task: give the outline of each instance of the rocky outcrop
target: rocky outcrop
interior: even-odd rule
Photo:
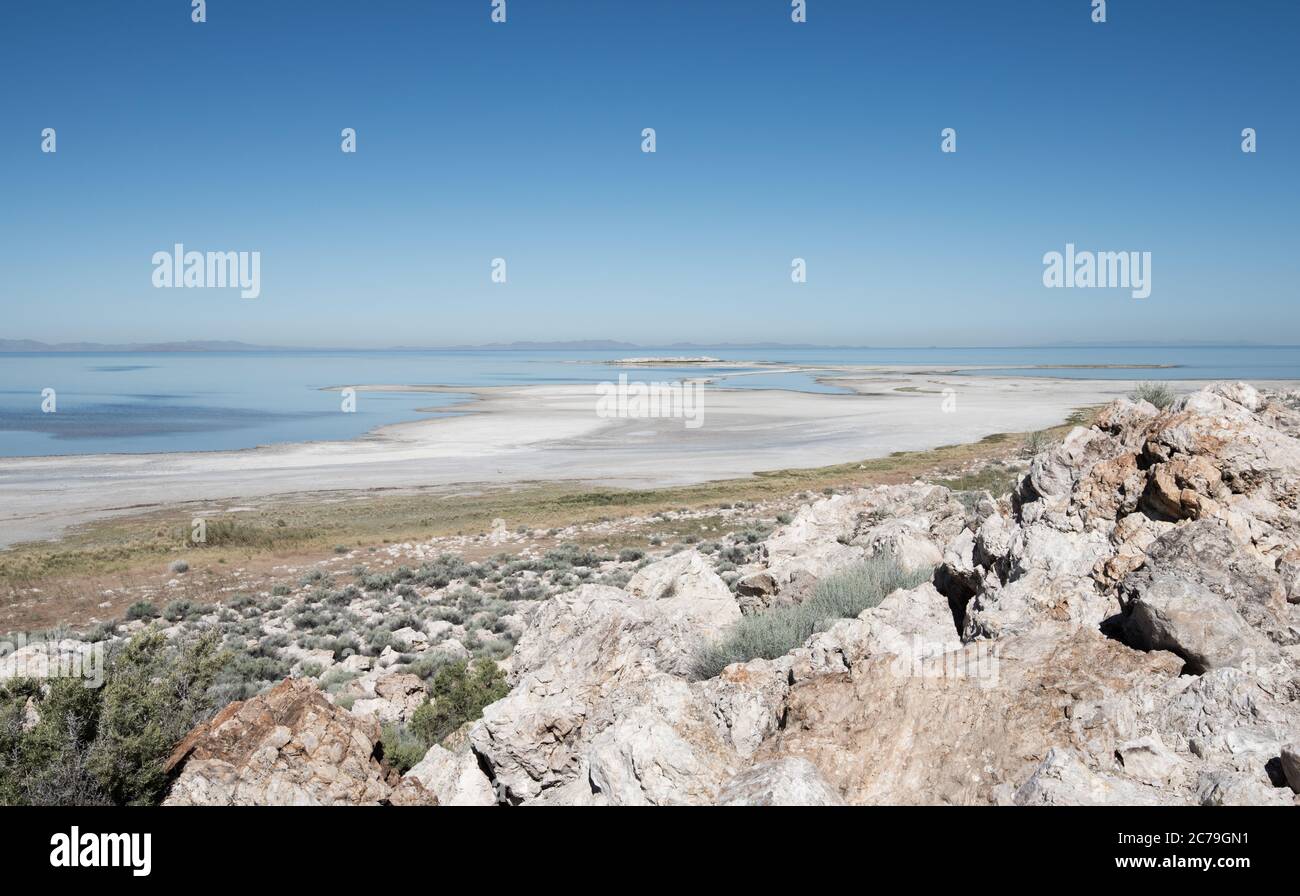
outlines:
[[[1240,385],[1219,385],[1179,400],[1169,411],[1122,400],[1035,459],[1010,497],[961,499],[945,489],[920,484],[869,489],[816,501],[766,541],[760,562],[736,583],[738,608],[749,615],[803,600],[820,578],[871,557],[888,556],[907,566],[940,565],[933,582],[893,594],[855,619],[837,621],[782,658],[735,665],[707,682],[686,681],[681,646],[725,625],[733,610],[693,557],[648,571],[634,593],[580,589],[543,608],[518,652],[520,674],[511,695],[488,709],[470,739],[488,771],[514,802],[606,804],[655,803],[1001,803],[1029,805],[1286,802],[1284,746],[1300,727],[1295,646],[1300,639],[1292,596],[1300,563],[1300,417],[1290,406]],[[665,596],[686,592],[701,603],[697,612],[686,599],[668,621],[652,608]]]
[[[358,688],[369,688],[361,692],[370,694],[354,701],[350,710],[354,716],[376,719],[380,724],[406,722],[426,700],[427,696],[423,681],[418,676],[407,673],[393,673],[372,679],[362,679],[357,684]]]
[[[1126,775],[1140,782],[1158,787],[1168,785],[1182,776],[1185,763],[1164,745],[1158,734],[1152,734],[1118,747],[1114,753]]]
[[[1137,784],[1114,776],[1097,773],[1069,750],[1053,747],[1027,780],[1006,799],[1005,790],[1000,796],[1002,802],[1022,806],[1141,805],[1155,805],[1161,802],[1156,791],[1142,788]]]
[[[360,719],[333,705],[309,682],[289,678],[263,695],[229,705],[208,722],[193,730],[167,760],[166,770],[176,776],[164,805],[270,805],[435,804],[437,799],[415,780],[401,781],[382,765],[376,749],[380,732],[376,722]]]
[[[849,803],[982,803],[996,801],[1000,788],[1014,790],[1029,778],[1053,745],[1084,756],[1097,767],[1113,768],[1115,749],[1140,735],[1133,707],[1155,699],[1162,686],[1177,677],[1179,662],[1169,654],[1145,654],[1095,634],[1057,623],[995,642],[975,641],[929,657],[900,657],[883,641],[868,633],[859,643],[846,672],[810,675],[791,690],[784,728],[757,753],[759,759],[796,754],[812,761]]]
[[[1218,384],[1180,399],[1164,413],[1147,404],[1118,401],[1103,412],[1093,428],[1077,428],[1057,447],[1035,458],[1008,506],[984,521],[972,538],[949,545],[937,582],[967,603],[962,635],[967,641],[988,640],[1010,650],[1017,636],[1052,623],[1094,637],[1110,636],[1153,656],[1173,654],[1181,661],[1180,675],[1107,698],[1135,735],[1115,748],[1116,768],[1105,754],[1065,747],[1035,773],[1035,786],[1017,793],[1016,801],[1056,802],[1065,781],[1078,791],[1139,803],[1144,792],[1112,787],[1124,782],[1158,789],[1162,801],[1215,804],[1276,801],[1276,783],[1267,768],[1277,761],[1286,733],[1300,721],[1296,705],[1298,620],[1288,601],[1300,531],[1295,499],[1300,485],[1300,416],[1282,396],[1264,396],[1245,384]],[[1091,776],[1116,776],[1102,787]]]
[[[694,651],[703,639],[717,637],[740,615],[737,603],[721,580],[692,553],[647,566],[628,585],[639,593],[602,586],[584,586],[543,604],[516,649],[511,669],[512,693],[485,709],[481,722],[470,731],[470,742],[509,802],[531,801],[578,781],[562,798],[567,802],[584,801],[597,792],[602,801],[623,804],[709,801],[735,770],[738,754],[723,719],[732,718],[741,740],[765,724],[747,713],[744,699],[731,708],[721,696],[717,708],[684,680]]]
[[[409,781],[414,781],[436,797],[439,806],[491,806],[497,803],[495,791],[490,781],[479,767],[476,757],[468,751],[457,754],[439,745],[433,745],[424,758],[407,772],[404,778]]]
[[[763,742],[779,729],[790,687],[793,662],[789,657],[776,660],[756,659],[746,663],[737,663],[727,667],[716,677],[693,685],[694,694],[705,703],[725,741],[742,759],[752,756]]]
[[[843,805],[838,795],[825,781],[817,767],[805,759],[789,757],[753,765],[725,785],[719,796],[719,804],[727,806],[826,806]]]
[[[588,584],[537,604],[510,659],[510,693],[486,708],[455,751],[436,746],[400,783],[385,775],[374,753],[377,719],[402,719],[416,696],[415,683],[376,669],[366,673],[361,718],[334,708],[309,686],[289,681],[263,697],[227,709],[178,750],[175,801],[437,801],[447,804],[599,805],[727,804],[1293,805],[1300,783],[1295,742],[1300,724],[1300,395],[1267,395],[1243,384],[1216,384],[1162,409],[1119,400],[1035,459],[1010,495],[960,494],[922,483],[860,490],[812,502],[768,539],[756,561],[740,569],[734,595],[704,555],[687,551],[641,568],[622,588]],[[692,680],[696,648],[723,635],[742,618],[805,600],[819,579],[876,556],[922,570],[938,564],[932,580],[891,594],[855,618],[832,621],[784,655],[733,664],[708,680]]]
[[[1124,631],[1129,642],[1144,649],[1168,649],[1185,658],[1192,673],[1267,658],[1277,654],[1271,643],[1291,641],[1287,628],[1285,590],[1273,567],[1254,549],[1253,545],[1220,519],[1208,518],[1177,527],[1153,542],[1146,550],[1146,562],[1122,581],[1120,589],[1121,603],[1125,613]]]
[[[706,704],[680,679],[658,674],[633,692],[637,700],[594,737],[583,760],[593,793],[601,794],[613,805],[650,805],[705,804],[714,802],[723,783],[736,773],[740,759],[710,715]]]

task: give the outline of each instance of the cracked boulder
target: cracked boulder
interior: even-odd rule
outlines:
[[[404,782],[382,765],[378,749],[379,727],[373,719],[360,719],[329,702],[311,681],[288,678],[265,694],[230,704],[209,721],[195,728],[175,749],[164,766],[175,778],[163,805],[279,805],[436,804],[436,798],[416,782]]]

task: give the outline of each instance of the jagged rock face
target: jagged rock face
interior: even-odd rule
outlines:
[[[1288,791],[1260,780],[1253,773],[1216,771],[1202,773],[1197,780],[1195,799],[1197,804],[1205,806],[1226,806],[1295,805]]]
[[[1300,415],[1278,399],[1264,397],[1245,384],[1218,384],[1183,398],[1163,413],[1144,403],[1116,402],[1102,413],[1093,429],[1076,428],[1059,446],[1037,457],[1013,498],[1011,512],[986,518],[969,548],[959,540],[947,550],[938,581],[969,589],[971,599],[964,633],[967,638],[994,637],[1024,628],[1043,608],[1059,612],[1063,594],[1075,593],[1067,616],[1077,624],[1089,627],[1121,611],[1133,617],[1125,628],[1132,643],[1143,648],[1178,649],[1177,627],[1166,615],[1189,619],[1209,613],[1219,620],[1209,633],[1220,632],[1217,662],[1233,661],[1234,648],[1253,632],[1282,647],[1300,641],[1294,615],[1285,605],[1300,567],[1300,515],[1296,501],[1300,488]],[[1201,669],[1202,658],[1192,661],[1193,670]]]
[[[1185,675],[1169,681],[1155,704],[1131,703],[1125,711],[1143,735],[1117,751],[1123,781],[1093,780],[1113,773],[1105,759],[1065,746],[1037,771],[1034,786],[1015,793],[1018,802],[1062,802],[1069,787],[1121,801],[1141,801],[1143,793],[1117,784],[1158,785],[1165,800],[1214,804],[1276,801],[1275,784],[1265,770],[1300,717],[1295,649],[1300,633],[1291,596],[1300,527],[1295,496],[1300,485],[1300,415],[1276,397],[1265,397],[1245,384],[1218,384],[1180,399],[1167,412],[1122,400],[1108,407],[1091,430],[1077,429],[1058,447],[1038,457],[1013,498],[1011,513],[986,519],[972,542],[950,545],[937,580],[951,591],[970,589],[963,634],[969,640],[1027,633],[1049,619],[1092,634],[1101,629],[1143,651],[1169,651],[1183,661]]]
[[[739,756],[734,742],[748,743],[772,725],[758,716],[764,696],[747,694],[731,702],[725,695],[710,693],[721,705],[718,710],[684,680],[695,649],[703,639],[719,637],[741,614],[733,594],[697,553],[691,552],[649,565],[628,583],[636,594],[605,586],[586,585],[543,604],[515,651],[509,696],[485,709],[482,721],[471,730],[470,742],[510,802],[556,797],[548,792],[564,790],[564,802],[589,802],[598,793],[601,801],[619,804],[708,802],[734,772]],[[736,686],[742,692],[752,687],[748,680]]]
[[[839,795],[826,782],[817,767],[805,759],[788,757],[754,765],[728,782],[719,796],[719,804],[729,806],[828,806],[843,805]]]
[[[1016,494],[1019,523],[1043,521],[1064,532],[1097,529],[1109,534],[1118,520],[1138,511],[1155,520],[1172,522],[1218,516],[1236,527],[1255,527],[1249,540],[1270,557],[1283,542],[1293,543],[1297,524],[1296,496],[1300,485],[1300,441],[1295,438],[1300,416],[1279,400],[1265,400],[1245,384],[1219,384],[1184,397],[1163,413],[1144,403],[1116,402],[1101,414],[1093,429],[1076,428],[1061,445],[1035,459],[1029,475]]]
[[[401,782],[380,763],[375,750],[380,731],[375,721],[359,719],[330,703],[311,682],[289,678],[266,693],[245,701],[232,703],[211,720],[192,731],[167,760],[167,770],[177,775],[164,805],[260,805],[435,804],[437,799],[415,781]]]
[[[1185,763],[1165,746],[1158,734],[1152,734],[1118,747],[1115,754],[1126,775],[1140,782],[1158,787],[1168,785],[1181,777]]]
[[[1143,648],[1171,650],[1187,660],[1190,671],[1198,673],[1224,665],[1239,665],[1251,658],[1261,660],[1277,655],[1271,644],[1292,644],[1295,635],[1288,631],[1285,589],[1274,569],[1249,543],[1219,519],[1206,519],[1179,526],[1149,545],[1145,564],[1122,581],[1120,591],[1125,613],[1124,631],[1130,643]]]
[[[512,682],[551,663],[584,665],[602,651],[620,653],[635,650],[636,659],[664,671],[685,674],[696,645],[702,640],[715,636],[741,617],[737,602],[724,582],[698,552],[688,551],[646,566],[629,581],[626,591],[608,586],[586,585],[542,604],[512,656]]]
[[[418,782],[424,789],[435,795],[439,806],[491,806],[497,803],[495,791],[491,783],[478,766],[477,758],[468,751],[457,754],[439,745],[433,745],[424,758],[407,772],[404,778]]]
[[[926,658],[901,658],[872,636],[848,656],[849,670],[838,674],[816,674],[795,685],[789,697],[785,727],[756,754],[760,760],[795,754],[810,759],[847,802],[872,804],[973,803],[994,801],[999,785],[1020,786],[1054,744],[1087,753],[1096,763],[1112,764],[1115,747],[1138,736],[1133,707],[1176,675],[1181,664],[1172,655],[1140,653],[1090,631],[1045,624],[1028,633],[1010,636],[999,642],[980,641]]]
[[[1113,597],[1098,594],[1090,579],[1057,574],[1044,570],[1034,570],[1001,586],[980,591],[967,603],[962,634],[965,640],[994,639],[1029,630],[1045,619],[1069,622],[1078,627],[1096,628],[1102,621],[1113,614],[1118,606]]]
[[[704,701],[725,741],[742,760],[754,755],[760,744],[779,729],[791,683],[791,659],[774,660],[756,659],[744,664],[732,664],[716,677],[693,685],[694,693]]]
[[[714,720],[707,706],[683,680],[659,674],[641,687],[643,697],[594,737],[585,759],[593,792],[603,794],[612,805],[650,805],[705,804],[714,802],[722,786],[740,767],[739,757]]]
[[[538,797],[542,791],[562,785],[579,774],[581,750],[595,733],[612,722],[620,699],[631,699],[632,688],[657,670],[657,648],[667,631],[656,626],[651,604],[611,587],[588,585],[543,604],[515,651],[511,674],[512,690],[507,697],[485,708],[482,721],[471,730],[470,739],[474,751],[483,756],[509,799],[520,801]],[[682,660],[680,641],[665,643],[669,664]]]
[[[428,697],[423,682],[417,675],[406,673],[393,673],[372,679],[364,678],[357,681],[358,688],[367,685],[374,696],[365,696],[355,700],[350,710],[354,716],[373,718],[382,723],[398,723],[407,721]]]
[[[1025,783],[1009,795],[1005,788],[999,792],[999,803],[1024,806],[1046,805],[1063,806],[1098,805],[1158,805],[1162,803],[1157,790],[1146,789],[1131,781],[1095,772],[1068,749],[1053,747]]]
[[[738,620],[739,614],[735,599],[726,585],[718,576],[708,561],[698,551],[685,551],[649,565],[632,576],[626,587],[628,593],[647,600],[665,602],[659,608],[671,612],[680,612],[706,626],[725,625]]]

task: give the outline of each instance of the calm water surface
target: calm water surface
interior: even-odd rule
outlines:
[[[621,368],[604,362],[626,352],[606,351],[430,351],[416,352],[338,351],[199,353],[70,353],[0,354],[0,456],[219,450],[278,443],[356,438],[381,425],[454,413],[464,395],[362,392],[357,395],[357,413],[340,413],[340,394],[321,390],[335,385],[395,383],[464,386],[602,382],[626,372],[631,380],[663,380],[737,372],[735,368],[704,366]],[[800,365],[987,365],[994,374],[1129,379],[1300,379],[1300,347],[1064,347],[1064,348],[727,350],[636,349],[635,355],[701,354],[736,361],[769,361]],[[813,374],[756,371],[727,381],[730,387],[837,392],[835,385],[817,383]],[[1082,369],[1069,365],[1141,365],[1178,364],[1166,370]],[[57,413],[41,413],[42,389],[56,389]]]

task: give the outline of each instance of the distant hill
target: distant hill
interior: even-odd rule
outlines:
[[[398,347],[392,350],[416,351],[436,349],[447,350],[565,350],[573,351],[638,348],[635,344],[611,340],[577,340],[548,342],[526,341],[506,343],[493,343],[473,345],[461,345],[445,347]]]
[[[789,350],[812,349],[832,349],[869,348],[869,346],[821,345],[813,344],[793,344],[774,342],[733,343],[701,343],[680,342],[658,347],[662,348],[686,350],[731,349],[737,350],[754,349],[785,349]]]

